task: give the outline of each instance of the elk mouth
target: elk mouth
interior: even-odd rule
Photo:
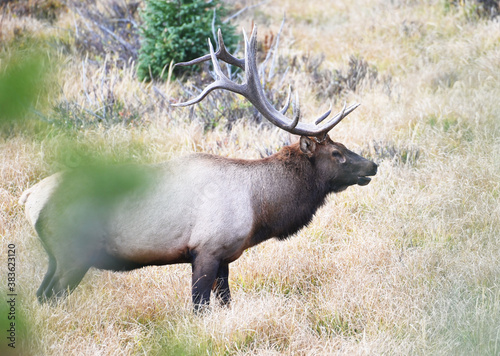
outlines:
[[[364,186],[370,183],[371,180],[372,179],[366,176],[361,176],[359,177],[358,178],[357,184],[361,186]]]
[[[364,172],[364,175],[360,176],[358,176],[357,184],[361,186],[364,186],[370,183],[371,179],[369,176],[373,176],[376,175],[378,169],[378,165],[373,162],[369,162],[371,163],[370,169],[369,170]]]

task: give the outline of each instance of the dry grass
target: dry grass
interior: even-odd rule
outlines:
[[[500,94],[500,22],[483,19],[470,20],[459,8],[446,9],[441,1],[339,1],[307,2],[275,0],[238,19],[247,29],[254,17],[262,34],[277,30],[284,10],[288,18],[280,49],[283,58],[324,53],[323,70],[345,69],[352,54],[364,59],[378,71],[377,81],[363,83],[355,92],[345,91],[338,97],[364,104],[332,133],[334,138],[380,163],[379,175],[366,187],[354,187],[330,198],[308,227],[286,242],[269,241],[246,252],[232,267],[230,279],[234,301],[229,309],[213,306],[208,314],[196,317],[190,309],[190,266],[150,267],[128,273],[90,271],[76,291],[63,304],[53,307],[36,303],[35,292],[46,270],[46,254],[30,229],[17,200],[23,190],[49,174],[79,159],[64,154],[68,138],[55,129],[37,137],[21,132],[2,136],[0,144],[0,204],[1,268],[5,271],[7,243],[16,243],[20,303],[18,307],[27,320],[28,336],[19,337],[25,352],[38,355],[176,355],[186,354],[315,355],[350,354],[500,355],[500,121],[498,106]],[[136,81],[132,64],[120,69],[86,61],[71,52],[59,53],[60,90],[54,102],[73,103],[97,113],[112,93],[128,123],[101,122],[77,109],[85,123],[70,121],[71,144],[116,161],[130,160],[156,162],[198,150],[234,157],[253,158],[280,147],[288,139],[282,132],[239,121],[229,131],[221,125],[205,132],[203,120],[190,120],[204,110],[172,109],[166,104],[183,94],[178,84],[143,84]],[[295,68],[285,78],[299,88],[306,118],[317,113],[328,104],[319,101],[313,75]],[[4,18],[3,36],[8,39],[15,27],[43,33],[45,26],[31,19]],[[59,19],[60,26],[72,27],[71,11]],[[58,31],[50,27],[48,36],[58,36]]]

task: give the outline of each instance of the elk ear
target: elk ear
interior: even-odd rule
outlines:
[[[301,136],[300,139],[300,147],[301,151],[309,157],[310,157],[314,154],[316,147],[316,143],[310,138],[306,136]]]

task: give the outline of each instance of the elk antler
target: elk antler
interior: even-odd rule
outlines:
[[[211,41],[208,39],[210,54],[198,58],[190,61],[176,64],[176,66],[186,66],[203,62],[211,59],[213,64],[217,79],[205,88],[199,96],[183,103],[173,104],[173,106],[188,106],[199,102],[205,98],[210,92],[216,89],[225,89],[239,94],[243,96],[252,103],[255,108],[268,120],[280,128],[293,134],[308,136],[313,136],[323,139],[330,130],[334,127],[346,116],[361,104],[354,104],[348,107],[344,106],[343,110],[332,118],[325,125],[317,126],[322,122],[331,114],[331,108],[318,118],[316,119],[314,124],[299,122],[300,116],[298,94],[293,104],[293,119],[291,120],[284,115],[288,109],[291,98],[291,90],[290,88],[287,100],[283,108],[279,111],[274,108],[269,102],[266,97],[259,78],[256,60],[256,48],[257,27],[254,26],[250,39],[248,39],[244,30],[243,31],[245,43],[245,60],[239,59],[230,54],[226,49],[222,37],[221,30],[218,31],[218,49],[215,53]],[[238,84],[232,81],[223,73],[217,59],[245,70],[246,81],[242,84]]]

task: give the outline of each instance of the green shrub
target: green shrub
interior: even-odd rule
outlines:
[[[237,41],[234,26],[221,22],[220,17],[226,15],[226,10],[219,0],[215,0],[208,2],[204,0],[148,0],[142,14],[143,24],[141,28],[141,45],[138,62],[138,76],[140,80],[165,79],[167,75],[169,65],[171,61],[178,62],[187,61],[208,53],[207,38],[212,38],[212,23],[215,9],[217,14],[215,22],[215,28],[221,28],[226,46],[232,51]],[[188,68],[183,70],[193,70]]]

